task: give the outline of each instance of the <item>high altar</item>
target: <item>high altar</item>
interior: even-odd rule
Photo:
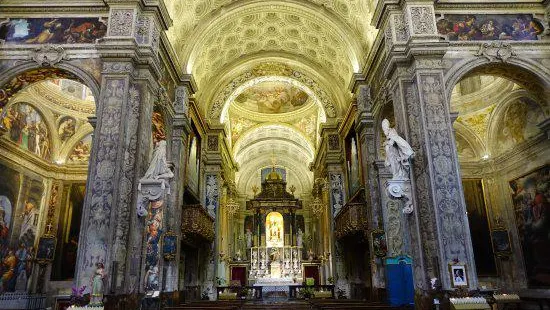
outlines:
[[[303,280],[302,269],[302,231],[296,228],[296,215],[295,211],[302,208],[302,202],[295,198],[293,194],[287,192],[286,183],[274,167],[261,184],[261,192],[246,203],[246,208],[254,212],[254,227],[253,232],[247,232],[254,244],[249,244],[250,257],[249,280],[256,285],[269,286],[301,284]],[[286,232],[284,227],[288,227],[290,231]],[[290,223],[285,223],[286,219]]]

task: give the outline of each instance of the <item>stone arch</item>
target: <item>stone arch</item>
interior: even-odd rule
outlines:
[[[513,81],[530,90],[540,93],[542,98],[545,91],[550,88],[550,71],[537,62],[515,57],[508,58],[506,62],[498,61],[491,61],[484,57],[462,59],[458,62],[447,71],[445,75],[446,86],[445,84],[446,97],[450,99],[452,91],[458,82],[469,75],[479,73],[484,73],[498,75]]]
[[[65,145],[62,147],[59,153],[59,158],[67,162],[72,150],[73,150],[77,143],[79,142],[90,134],[93,134],[93,127],[90,126],[92,125],[87,124],[85,125],[80,127],[74,135],[66,141]]]
[[[238,88],[252,80],[265,77],[260,70],[253,68],[242,73],[230,81],[221,89],[213,100],[207,111],[207,118],[212,122],[218,123],[221,119],[222,113],[230,97]],[[267,75],[270,76],[279,76],[286,79],[294,80],[311,90],[315,94],[323,109],[327,118],[335,118],[338,114],[338,107],[334,104],[330,95],[316,81],[300,71],[288,67],[278,74]]]
[[[63,62],[51,67],[45,67],[33,62],[23,64],[14,66],[0,73],[0,108],[6,104],[9,99],[19,91],[37,82],[49,79],[58,78],[66,78],[78,81],[88,87],[92,91],[97,109],[99,105],[100,89],[100,84],[91,73],[71,64]],[[30,82],[28,82],[14,89],[13,93],[6,93],[5,88],[11,86],[8,84],[15,82],[17,78],[18,78],[34,70],[43,70],[52,72],[54,70],[59,70],[67,75],[67,77],[52,77],[54,76],[47,77]],[[4,96],[8,96],[4,100]]]

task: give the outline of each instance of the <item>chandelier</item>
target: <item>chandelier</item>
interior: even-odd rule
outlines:
[[[319,197],[316,197],[310,204],[311,209],[314,215],[314,216],[318,217],[323,214],[324,209],[324,205],[322,201]]]
[[[228,215],[232,217],[238,212],[240,207],[238,203],[231,197],[229,197],[225,205],[226,207],[226,211],[228,214]]]

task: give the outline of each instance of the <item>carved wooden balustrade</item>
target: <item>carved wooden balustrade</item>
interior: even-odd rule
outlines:
[[[197,237],[203,239],[207,241],[213,241],[215,236],[214,225],[214,220],[208,213],[203,206],[199,204],[193,205],[185,205],[181,208],[183,209],[182,216],[182,223],[181,227],[182,231],[182,239],[193,239]]]
[[[336,238],[340,239],[349,236],[355,236],[358,234],[365,238],[368,234],[368,226],[366,204],[362,202],[361,203],[349,203],[344,206],[337,215],[335,219],[335,232]]]

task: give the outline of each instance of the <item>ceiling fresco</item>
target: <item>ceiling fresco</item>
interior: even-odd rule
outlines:
[[[272,114],[292,112],[305,107],[309,99],[310,99],[306,92],[288,83],[273,81],[275,82],[263,82],[248,88],[235,98],[234,104],[243,109],[254,112]]]

